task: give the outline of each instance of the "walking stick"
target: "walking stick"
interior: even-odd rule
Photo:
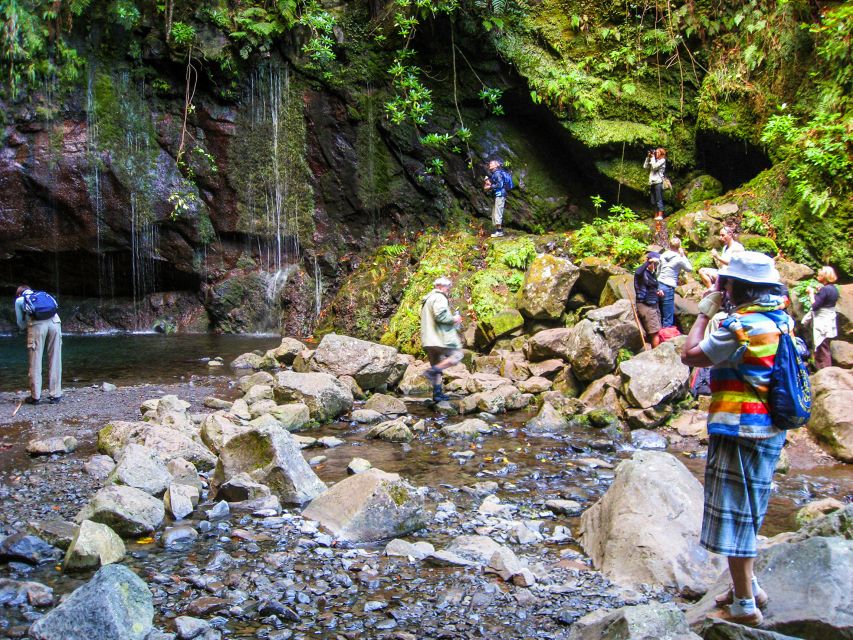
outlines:
[[[17,405],[13,412],[11,417],[13,417],[14,418],[22,406],[25,400],[21,400]]]
[[[639,319],[635,304],[632,301],[631,305],[636,324],[640,332],[643,348],[644,352],[646,350],[647,344],[644,336],[645,332]]]

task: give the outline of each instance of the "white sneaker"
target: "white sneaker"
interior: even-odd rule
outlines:
[[[662,214],[663,213],[658,213],[654,219],[656,221],[662,221],[664,218]]]
[[[497,230],[491,234],[491,237],[504,237],[504,232],[501,230]]]

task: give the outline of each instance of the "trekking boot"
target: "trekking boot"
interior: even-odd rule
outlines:
[[[29,396],[23,401],[27,404],[33,405],[37,405],[40,404],[41,400],[40,398],[35,398],[31,396]]]
[[[444,394],[443,391],[442,384],[438,383],[433,386],[433,401],[437,403],[440,402],[450,400],[450,396]]]
[[[500,237],[504,237],[504,233],[502,229],[501,228],[497,228],[491,235],[491,237],[495,238]]]

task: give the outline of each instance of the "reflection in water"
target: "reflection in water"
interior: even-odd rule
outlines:
[[[206,334],[178,335],[144,334],[110,334],[106,335],[63,335],[63,384],[67,387],[96,384],[106,381],[120,385],[138,384],[144,382],[156,383],[175,382],[191,375],[203,375],[208,372],[207,360],[220,355],[226,364],[240,353],[256,350],[265,351],[278,345],[281,339],[276,336],[245,336]],[[27,373],[27,360],[24,334],[0,337],[0,391],[19,390],[26,387]]]

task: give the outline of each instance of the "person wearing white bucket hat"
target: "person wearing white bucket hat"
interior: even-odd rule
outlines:
[[[726,556],[732,583],[731,589],[715,598],[720,610],[711,616],[741,624],[758,625],[763,619],[760,609],[768,600],[753,571],[757,550],[756,539],[769,503],[773,473],[785,440],[785,432],[774,426],[767,407],[770,375],[778,346],[781,326],[792,330],[793,322],[785,311],[788,301],[772,258],[757,252],[745,251],[731,255],[730,263],[720,269],[714,290],[707,292],[699,305],[699,315],[684,344],[682,362],[690,366],[711,367],[711,403],[708,414],[709,443],[705,474],[703,519],[700,544],[710,551]],[[703,337],[711,319],[723,305],[732,311],[716,330]]]

